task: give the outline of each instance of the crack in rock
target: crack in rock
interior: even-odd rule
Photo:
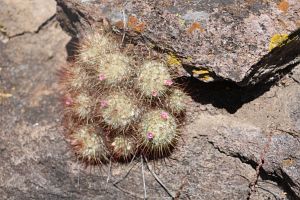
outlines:
[[[14,35],[10,35],[12,36],[6,34],[5,32],[1,32],[2,39],[1,40],[5,43],[12,39],[22,36],[26,34],[38,34],[42,29],[48,25],[53,22],[56,17],[56,13],[55,13],[42,23],[39,25],[35,31],[25,31]]]
[[[299,140],[288,134],[275,134],[269,137],[261,132],[261,130],[253,127],[244,128],[238,127],[220,127],[218,129],[219,135],[212,135],[208,137],[209,142],[220,152],[228,156],[237,157],[243,162],[252,166],[261,176],[263,171],[267,177],[265,177],[272,180],[275,178],[278,182],[282,182],[283,186],[292,192],[294,196],[298,197],[300,196],[299,183],[299,168],[297,167],[300,163],[300,155],[299,150],[300,144]]]

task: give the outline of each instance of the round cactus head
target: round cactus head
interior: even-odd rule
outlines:
[[[98,61],[102,59],[102,57],[106,54],[114,51],[118,48],[116,44],[111,38],[106,35],[98,33],[94,33],[92,34],[88,34],[81,42],[79,46],[77,61],[81,63],[90,64],[88,65],[93,65],[97,64]]]
[[[175,114],[178,114],[182,113],[185,109],[186,101],[188,97],[184,92],[178,89],[174,89],[170,95],[166,100],[167,105],[170,110]]]
[[[153,110],[147,113],[143,116],[141,121],[139,125],[138,135],[141,140],[141,144],[144,148],[144,153],[160,157],[165,155],[169,153],[177,139],[177,126],[175,118],[170,114],[163,110],[159,109],[157,110]]]
[[[71,106],[70,107],[75,115],[82,119],[88,119],[92,117],[93,113],[94,106],[94,102],[91,96],[90,96],[85,93],[80,93],[73,99],[74,98],[66,99],[65,104],[69,106]]]
[[[166,66],[162,63],[154,61],[149,61],[142,65],[138,73],[136,85],[137,85],[137,89],[145,96],[149,98],[154,97],[160,97],[164,95],[173,82],[172,81],[171,76]]]
[[[128,95],[123,94],[125,93],[119,92],[115,92],[108,96],[104,99],[100,101],[100,104],[102,116],[105,123],[114,129],[120,129],[124,130],[127,127],[137,118],[140,112],[140,111],[134,100]]]
[[[90,79],[85,70],[79,65],[81,64],[77,64],[70,66],[67,68],[65,70],[63,74],[63,83],[67,90],[71,91],[75,91],[75,92],[86,88],[89,83]]]
[[[116,159],[122,161],[128,161],[136,152],[136,144],[134,143],[134,139],[129,136],[122,135],[114,138],[111,144],[112,152],[114,153],[112,153],[115,158]]]
[[[110,54],[103,58],[103,59],[96,67],[98,81],[109,87],[117,86],[120,84],[126,84],[126,79],[129,79],[132,75],[133,70],[130,63],[130,59],[126,56],[120,53],[113,53],[115,54]]]
[[[101,130],[97,128],[93,125],[84,125],[79,127],[75,130],[71,136],[72,140],[72,144],[75,148],[76,153],[80,159],[84,160],[90,164],[97,164],[102,162],[106,162],[108,159],[108,150],[101,136],[102,134]]]

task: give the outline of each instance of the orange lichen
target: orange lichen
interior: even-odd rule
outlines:
[[[134,16],[129,16],[128,23],[128,27],[132,27],[136,26],[136,25],[138,21],[138,19]]]
[[[146,26],[147,25],[143,22],[139,22],[138,18],[137,18],[134,16],[129,16],[128,23],[128,27],[135,31],[140,33],[144,31]]]
[[[189,28],[187,30],[188,33],[191,34],[195,31],[198,30],[201,32],[204,32],[204,30],[200,24],[199,22],[193,22]]]
[[[287,11],[289,7],[289,2],[288,4],[287,0],[282,0],[278,5],[278,9],[284,12],[288,12]]]
[[[124,28],[124,24],[123,21],[119,21],[115,23],[115,26],[120,29],[123,29]]]
[[[142,22],[138,24],[133,28],[134,30],[134,31],[142,33],[140,32],[143,32],[145,30],[146,24],[143,22]]]

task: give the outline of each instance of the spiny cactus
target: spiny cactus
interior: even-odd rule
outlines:
[[[103,162],[110,158],[114,161],[127,161],[139,154],[156,158],[166,156],[170,153],[176,143],[178,136],[178,124],[184,119],[179,116],[185,111],[185,101],[187,96],[179,89],[174,84],[168,67],[161,60],[148,60],[144,61],[142,58],[132,57],[123,52],[117,47],[116,40],[106,34],[96,33],[88,34],[79,44],[77,54],[73,63],[64,69],[62,75],[62,83],[65,94],[65,117],[70,120],[72,125],[70,137],[76,153],[78,157],[87,162],[93,164]]]
[[[115,42],[109,37],[106,36],[99,33],[88,33],[82,40],[78,47],[78,52],[76,62],[79,63],[83,63],[91,65],[97,65],[99,61],[103,60],[103,56],[109,53],[115,52],[117,50],[117,46]]]
[[[72,98],[73,97],[67,97],[65,103],[68,107],[69,105],[68,109],[79,118],[82,119],[91,119],[93,116],[93,111],[95,104],[95,103],[93,100],[93,98],[83,91],[82,93],[79,93]]]
[[[143,116],[141,121],[139,124],[138,135],[140,139],[140,143],[142,147],[146,153],[153,154],[160,157],[161,155],[168,154],[173,147],[176,141],[177,137],[177,127],[176,120],[171,114],[164,110],[160,109],[154,110],[149,111]]]
[[[119,92],[115,92],[108,96],[100,102],[102,118],[105,123],[115,129],[122,128],[120,129],[125,128],[135,121],[136,120],[140,112],[140,111],[137,105],[134,100],[130,97],[125,95],[125,94]]]
[[[80,64],[74,64],[69,66],[63,70],[63,76],[64,76],[62,84],[65,85],[67,90],[71,92],[75,92],[86,88],[90,83],[91,79],[83,68]]]
[[[136,145],[134,138],[130,136],[120,135],[115,137],[114,137],[112,142],[111,145],[112,151],[112,155],[116,160],[123,161],[127,161],[132,157],[133,157],[137,150]]]
[[[171,76],[166,66],[162,63],[155,61],[151,61],[144,63],[140,68],[137,77],[136,81],[136,85],[137,89],[141,92],[141,94],[147,97],[160,97],[164,95],[172,84],[173,82],[171,78]]]
[[[132,76],[133,71],[132,67],[130,63],[130,58],[120,53],[113,53],[115,54],[111,54],[105,55],[102,59],[95,67],[96,74],[99,82],[99,84],[103,84],[107,86],[108,87],[115,87],[122,84]]]
[[[174,89],[170,95],[167,99],[166,102],[167,100],[166,104],[173,114],[178,114],[182,113],[185,109],[185,103],[188,98],[186,94],[182,90],[178,89]]]
[[[80,126],[76,129],[74,131],[71,136],[71,143],[74,147],[76,154],[78,155],[80,159],[87,161],[87,162],[92,164],[96,164],[104,162],[108,160],[108,150],[104,143],[103,139],[101,137],[103,134],[99,128],[98,127],[97,129],[95,125],[88,124],[90,125],[86,125]]]

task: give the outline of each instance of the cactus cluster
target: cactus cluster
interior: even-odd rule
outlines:
[[[138,154],[155,158],[163,157],[169,154],[175,145],[178,138],[178,128],[185,110],[186,94],[173,83],[173,75],[163,61],[138,59],[128,55],[118,47],[117,41],[107,34],[94,33],[85,36],[79,43],[77,52],[73,62],[62,70],[62,82],[64,94],[65,116],[68,120],[66,124],[70,141],[78,158],[90,164],[104,163],[110,159],[117,161],[128,161]]]

